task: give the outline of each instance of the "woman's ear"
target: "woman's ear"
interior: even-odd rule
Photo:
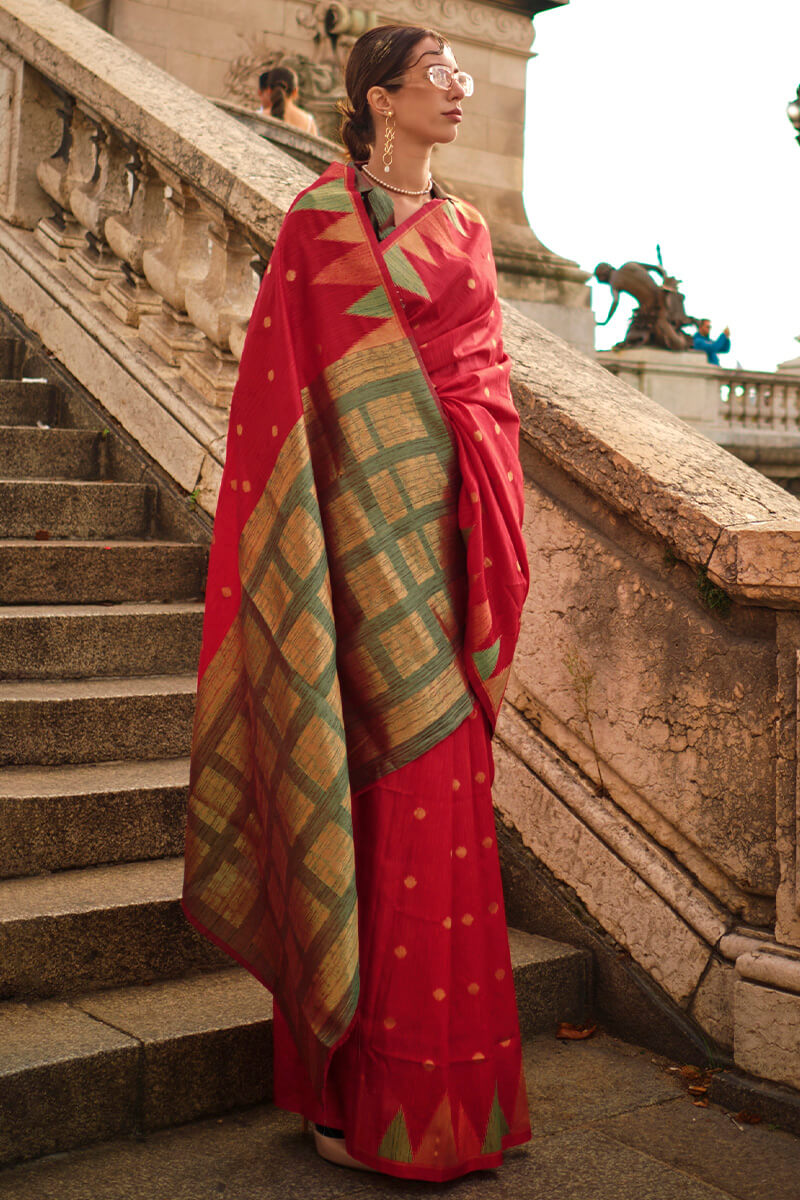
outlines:
[[[379,86],[374,86],[367,91],[366,98],[373,115],[385,119],[391,110],[391,99],[389,93],[383,88]]]

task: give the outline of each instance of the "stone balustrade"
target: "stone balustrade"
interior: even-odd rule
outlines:
[[[719,396],[718,419],[723,426],[734,429],[771,430],[778,432],[800,432],[800,375],[794,376],[780,372],[768,373],[720,369],[714,374]]]
[[[505,343],[514,363],[512,385],[521,417],[527,538],[533,576],[515,669],[498,731],[495,803],[540,864],[568,895],[570,915],[582,906],[588,921],[569,925],[570,938],[596,922],[636,966],[627,983],[641,997],[658,993],[662,1011],[733,1052],[739,1066],[800,1088],[800,869],[797,746],[800,637],[800,503],[667,410],[504,304]],[[195,503],[212,514],[224,456],[226,407],[258,275],[292,198],[312,177],[307,170],[55,0],[3,0],[0,23],[0,296]],[[757,391],[765,381],[748,375],[735,384],[730,419],[753,386],[762,420],[795,420],[796,380],[784,377],[781,398]],[[526,918],[540,933],[556,933],[558,913]],[[712,371],[715,422],[719,422],[721,372]]]
[[[257,141],[214,106],[139,58],[102,31],[74,16],[77,27],[65,25],[59,6],[44,0],[19,0],[0,16],[14,140],[5,167],[2,215],[17,224],[34,228],[39,245],[68,272],[169,367],[176,368],[206,403],[225,408],[230,400],[250,311],[277,229],[291,197],[312,178],[301,166],[275,157],[268,144]],[[34,142],[26,136],[34,109],[39,135]],[[34,27],[50,39],[45,49],[32,35]]]

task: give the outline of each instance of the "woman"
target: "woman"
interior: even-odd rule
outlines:
[[[268,85],[270,100],[269,114],[304,132],[317,136],[318,132],[315,120],[312,114],[304,110],[296,103],[299,93],[299,81],[295,71],[285,66],[277,66],[268,73]]]
[[[431,147],[454,140],[471,82],[439,35],[412,27],[380,27],[361,36],[349,57],[343,137],[356,165],[334,164],[294,202],[277,241],[249,328],[234,400],[209,575],[193,757],[184,905],[190,920],[267,984],[275,998],[275,1099],[315,1122],[318,1152],[334,1161],[409,1178],[444,1180],[501,1162],[503,1150],[529,1139],[530,1133],[493,819],[491,733],[508,676],[527,585],[517,416],[511,401],[489,234],[479,213],[431,183]]]

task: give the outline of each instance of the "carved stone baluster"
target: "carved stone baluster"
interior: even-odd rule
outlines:
[[[736,386],[737,406],[737,414],[739,418],[739,424],[743,426],[748,426],[748,387],[745,382],[741,382]]]
[[[203,350],[205,337],[186,314],[185,288],[201,281],[207,273],[209,252],[208,220],[187,185],[176,172],[161,162],[153,162],[167,189],[165,237],[158,247],[145,249],[142,256],[143,272],[149,284],[162,299],[161,311],[156,315],[143,317],[139,324],[139,337],[168,363],[177,367],[183,352]]]
[[[757,423],[759,427],[770,429],[774,427],[775,421],[775,416],[773,404],[773,392],[771,386],[765,383],[756,385],[757,399]]]
[[[70,194],[70,206],[74,215],[85,231],[84,244],[75,250],[67,261],[67,266],[83,285],[93,292],[100,292],[110,278],[121,275],[121,263],[106,242],[104,231],[106,219],[113,214],[125,212],[131,203],[125,172],[127,153],[124,145],[106,122],[87,114],[94,128],[91,139],[95,152],[93,171],[89,179],[73,188]]]
[[[788,383],[784,385],[786,398],[785,402],[786,408],[786,421],[787,429],[792,432],[796,432],[800,426],[800,388],[796,385]]]
[[[250,242],[256,252],[256,257],[251,260],[250,265],[255,275],[257,288],[261,281],[271,254],[272,246],[265,242],[251,231],[249,237]],[[229,340],[230,349],[237,361],[241,360],[249,323],[250,313],[245,319],[236,321],[232,325]]]
[[[230,348],[231,331],[248,320],[256,295],[256,276],[251,265],[252,249],[240,226],[219,208],[206,206],[211,218],[209,229],[211,248],[207,274],[200,283],[187,286],[185,296],[186,310],[193,323],[207,335],[210,345],[203,354],[186,354],[181,367],[182,375],[211,403],[220,406],[228,405],[236,381],[238,362]]]
[[[65,260],[83,240],[83,230],[71,213],[70,198],[73,188],[88,179],[93,172],[94,152],[90,139],[92,128],[69,95],[53,87],[62,100],[58,113],[62,121],[61,142],[54,154],[37,165],[36,174],[40,185],[55,204],[55,211],[52,216],[40,220],[36,229],[37,238],[47,251],[58,259]]]
[[[164,237],[166,217],[163,182],[150,166],[142,150],[131,144],[126,169],[129,177],[131,200],[127,213],[109,216],[105,223],[105,237],[110,247],[122,262],[122,278],[110,280],[103,292],[103,300],[115,315],[127,325],[137,327],[143,315],[160,313],[161,299],[148,285],[144,276],[142,259],[145,251],[158,246]]]

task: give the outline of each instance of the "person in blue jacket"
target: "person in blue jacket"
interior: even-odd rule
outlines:
[[[709,364],[719,366],[719,354],[727,353],[731,349],[730,332],[728,327],[713,341],[710,336],[711,324],[710,319],[704,318],[697,323],[697,331],[693,337],[693,349],[705,351]]]

